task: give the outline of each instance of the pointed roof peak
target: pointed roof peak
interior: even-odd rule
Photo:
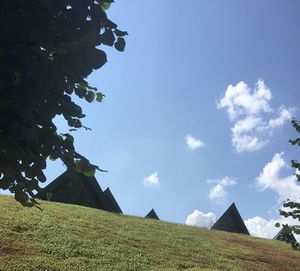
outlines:
[[[232,203],[228,209],[233,208],[237,208],[235,202],[232,202]]]
[[[38,192],[35,197],[37,198],[46,200],[48,198],[47,194],[50,194],[51,200],[59,202],[81,205],[89,207],[96,208],[108,211],[118,212],[122,213],[122,212],[109,189],[106,189],[105,194],[102,190],[95,176],[87,176],[74,170],[67,170],[59,176],[45,187]]]
[[[159,218],[153,208],[150,210],[150,212],[144,217],[149,218],[159,220]]]
[[[288,242],[292,242],[297,243],[297,241],[294,235],[291,230],[286,227],[282,227],[273,239],[274,240],[284,241]]]
[[[234,202],[230,205],[230,206],[211,228],[217,230],[221,230],[229,232],[241,233],[249,235],[249,233],[246,226],[245,225],[243,220],[239,213],[239,212]]]
[[[110,207],[110,211],[118,213],[121,213],[122,215],[122,211],[116,200],[113,195],[110,189],[109,188],[108,186],[104,192],[105,197],[107,201],[108,202]]]
[[[107,187],[104,192],[107,191],[107,192],[111,192],[112,191],[108,188],[110,187]]]

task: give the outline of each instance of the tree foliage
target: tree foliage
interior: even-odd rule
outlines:
[[[106,55],[103,49],[103,45],[112,46],[119,51],[123,51],[125,46],[124,36],[128,33],[118,29],[116,24],[110,20],[105,12],[113,0],[98,1],[88,0],[4,0],[0,2],[0,91],[1,95],[0,104],[0,189],[7,189],[14,194],[16,199],[24,205],[31,206],[35,204],[34,195],[40,188],[40,183],[47,181],[43,171],[46,167],[46,159],[59,159],[69,168],[75,169],[87,175],[93,175],[95,170],[99,168],[77,152],[74,147],[74,140],[71,131],[81,128],[86,128],[80,120],[85,116],[80,106],[72,101],[72,96],[76,95],[88,102],[96,101],[101,102],[104,95],[95,88],[90,86],[85,79],[93,70],[101,68],[107,61]],[[58,115],[62,115],[70,127],[70,133],[60,134],[52,120]]]
[[[283,203],[283,207],[287,209],[280,210],[280,215],[284,216],[285,217],[291,217],[296,220],[300,221],[300,202],[296,202],[289,199],[288,199]],[[296,234],[300,234],[300,227],[299,225],[295,225],[291,226],[291,225],[284,224],[283,226],[285,231],[290,234],[294,232]],[[294,169],[295,167],[297,180],[300,182],[300,164],[297,160],[293,160],[292,159],[291,164]],[[289,235],[287,234],[286,240],[283,240],[291,244],[294,249],[299,250],[299,243],[296,242],[290,238],[288,238]],[[299,134],[300,132],[300,122],[294,119],[293,118],[292,123],[292,124],[295,129]],[[300,146],[300,138],[298,137],[299,138],[289,140],[289,141],[292,145],[296,145]],[[299,194],[299,198],[300,200],[300,196]],[[277,226],[279,226],[278,223]]]

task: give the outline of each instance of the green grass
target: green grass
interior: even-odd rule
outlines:
[[[97,270],[123,271],[128,270],[170,270],[210,271],[225,270],[236,271],[241,270],[262,271],[266,270],[275,271],[295,271],[300,270],[300,253],[294,252],[285,242],[265,240],[241,235],[209,230],[130,216],[113,214],[98,210],[78,206],[47,202],[41,202],[41,210],[34,208],[24,208],[8,196],[0,196],[0,270],[11,271],[17,270],[24,271],[70,270],[75,271],[86,270],[90,271]]]

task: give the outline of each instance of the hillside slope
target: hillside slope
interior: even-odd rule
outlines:
[[[0,196],[0,206],[1,210],[0,223],[0,270],[28,271],[41,270],[77,271],[82,270],[123,270],[170,270],[201,270],[205,271],[220,270],[236,271],[241,270],[261,271],[266,270],[295,271],[300,270],[300,253],[295,252],[286,244],[282,242],[265,240],[246,236],[209,230],[129,216],[113,214],[89,208],[48,202],[41,202],[41,210],[34,208],[24,208],[14,201],[12,197],[6,196]]]

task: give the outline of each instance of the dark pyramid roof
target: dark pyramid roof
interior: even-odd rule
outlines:
[[[122,213],[122,211],[114,197],[109,188],[107,188],[104,192],[105,197],[110,206],[111,211],[114,212],[118,213]]]
[[[210,229],[219,230],[230,232],[241,233],[249,235],[249,233],[245,225],[243,220],[240,215],[234,203],[232,203],[232,204],[226,211],[216,222]]]
[[[284,241],[288,243],[297,243],[297,241],[295,237],[292,232],[288,229],[284,227],[277,233],[277,234],[273,239],[273,240],[277,240]]]
[[[144,217],[149,218],[159,220],[159,218],[154,210],[155,209],[151,209],[151,211]]]
[[[39,199],[48,200],[59,202],[66,203],[81,205],[105,210],[110,211],[110,205],[107,200],[98,182],[95,177],[88,177],[82,174],[75,171],[68,170],[58,177],[52,182],[38,192],[35,197]]]

